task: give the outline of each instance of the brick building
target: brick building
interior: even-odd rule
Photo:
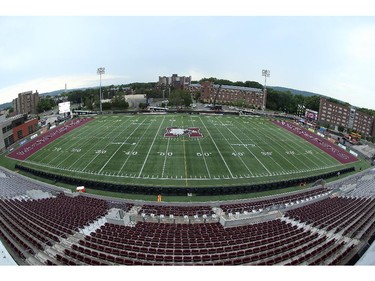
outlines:
[[[370,136],[375,137],[375,117],[359,111],[358,109],[352,106],[348,105],[344,105],[328,101],[323,96],[320,100],[320,106],[319,111],[318,120],[320,124],[325,124],[333,126],[342,127],[348,129],[352,129],[360,133]]]
[[[159,76],[159,80],[157,86],[163,88],[168,88],[168,87],[184,89],[190,85],[191,83],[191,76],[187,77],[188,76],[179,76],[176,74],[172,74],[172,76],[170,77],[163,76]]]
[[[28,120],[24,123],[14,128],[13,129],[13,137],[15,142],[33,133],[37,130],[38,126],[38,120],[37,118],[33,118],[35,119]]]
[[[16,114],[36,114],[37,112],[37,106],[39,102],[39,94],[37,90],[34,94],[31,90],[27,92],[19,93],[17,99],[16,97],[13,101],[13,107]]]
[[[263,104],[266,104],[267,93],[265,93],[262,89],[246,87],[226,85],[218,85],[213,83],[209,81],[205,81],[200,84],[191,84],[188,88],[190,92],[201,92],[201,98],[203,102],[212,103],[215,101],[219,104],[242,104],[245,106],[252,106],[256,108],[261,109]]]
[[[36,118],[28,120],[26,114],[20,114],[22,115],[17,115],[10,118],[0,118],[0,151],[10,146],[14,143],[23,138],[37,131],[38,127],[38,119]]]

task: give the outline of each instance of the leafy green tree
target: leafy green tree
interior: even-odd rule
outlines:
[[[253,81],[245,81],[244,85],[245,87],[249,87],[253,88],[262,89],[264,88],[263,85],[260,84],[260,83]]]
[[[139,103],[139,108],[142,109],[142,110],[147,108],[147,107],[146,103],[141,103],[143,102]]]
[[[365,113],[369,115],[371,115],[375,116],[375,110],[365,108],[361,108],[357,110],[364,113]]]
[[[192,98],[190,93],[184,90],[178,89],[172,91],[170,96],[169,99],[169,105],[172,106],[181,107],[183,106],[188,107],[192,102]]]
[[[37,105],[37,112],[40,113],[53,109],[53,108],[56,104],[54,100],[49,97],[45,97],[40,99]]]
[[[320,96],[316,95],[312,96],[309,96],[304,98],[305,102],[304,105],[305,103],[306,108],[316,111],[319,111],[320,101]]]
[[[124,95],[118,94],[112,99],[112,107],[116,109],[127,109],[129,106],[128,102],[126,102]]]
[[[108,110],[112,109],[112,103],[106,102],[107,103],[102,103],[102,110]]]
[[[254,88],[263,89],[263,85],[260,84],[260,83],[253,81],[244,81],[246,82],[238,81],[234,82],[226,79],[218,79],[214,77],[209,77],[211,78],[204,78],[198,81],[200,83],[204,81],[210,81],[214,83],[215,84],[227,85],[236,86],[249,87]]]
[[[89,110],[93,110],[93,101],[90,96],[86,96],[84,100],[84,107],[88,109]]]
[[[192,94],[194,95],[193,96],[195,101],[199,101],[201,97],[201,92],[196,92]]]

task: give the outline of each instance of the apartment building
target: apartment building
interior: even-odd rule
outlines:
[[[167,88],[170,87],[184,89],[190,85],[192,80],[191,81],[191,76],[179,76],[176,74],[171,74],[173,75],[169,77],[165,76],[159,76],[159,80],[157,86],[159,87],[163,87]]]
[[[190,92],[200,92],[202,101],[207,103],[211,103],[215,102],[219,104],[242,104],[245,106],[252,106],[259,109],[266,105],[267,94],[261,89],[246,87],[226,85],[218,85],[209,81],[205,81],[200,84],[191,84],[188,88]]]
[[[375,137],[375,117],[362,112],[353,106],[340,104],[328,101],[323,96],[320,100],[320,106],[319,111],[318,120],[320,124],[325,124],[352,129],[358,132],[366,135]]]
[[[31,90],[26,92],[20,93],[18,94],[18,98],[13,99],[13,107],[16,114],[36,114],[37,112],[37,106],[39,102],[39,94],[37,90],[34,94]]]

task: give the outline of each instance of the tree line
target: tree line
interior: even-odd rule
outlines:
[[[234,86],[247,87],[261,89],[265,88],[259,83],[255,81],[244,81],[246,82],[238,81],[234,82],[226,79],[220,79],[213,77],[209,77],[211,78],[203,78],[198,81],[198,83],[204,82],[205,81],[209,81],[215,83],[213,84],[225,85]]]
[[[284,113],[299,115],[300,111],[300,106],[304,106],[306,109],[310,109],[315,111],[319,111],[320,99],[319,95],[310,96],[298,95],[293,94],[289,91],[281,91],[272,89],[267,87],[267,98],[266,107],[268,110],[286,112]]]
[[[51,96],[47,96],[45,97],[40,99],[37,105],[37,111],[38,113],[42,113],[49,110],[53,109],[56,105],[56,104],[55,100],[50,97]]]

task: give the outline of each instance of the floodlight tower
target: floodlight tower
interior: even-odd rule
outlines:
[[[105,68],[103,67],[101,67],[97,69],[97,74],[100,75],[100,111],[102,114],[102,98],[101,83],[101,78],[102,74],[105,74]]]
[[[266,87],[266,78],[269,77],[270,77],[270,70],[267,70],[263,69],[262,72],[262,76],[266,77],[265,78],[264,87],[263,97],[262,104],[262,112],[264,112],[265,108],[265,103]]]

